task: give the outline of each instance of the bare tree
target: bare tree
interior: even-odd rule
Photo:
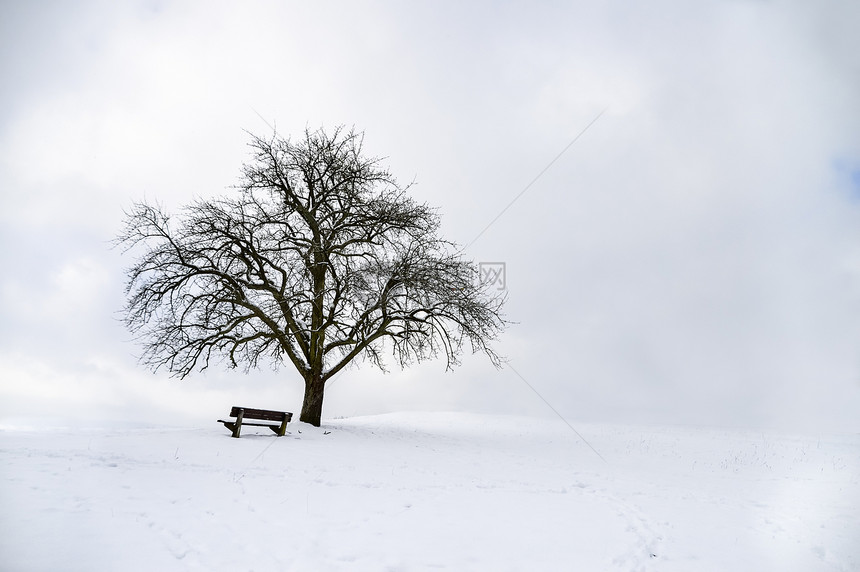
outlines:
[[[252,159],[245,165],[234,197],[191,202],[174,220],[158,205],[135,203],[116,242],[123,247],[143,250],[128,272],[125,322],[145,345],[140,361],[154,370],[164,367],[179,378],[208,367],[213,357],[225,358],[231,367],[256,368],[261,359],[277,365],[287,361],[299,372],[306,386],[300,420],[319,426],[326,382],[357,358],[362,357],[384,370],[388,350],[400,366],[443,354],[449,368],[456,364],[465,344],[485,353],[497,366],[500,360],[489,345],[503,329],[502,296],[492,294],[479,282],[476,267],[456,253],[454,244],[438,237],[439,219],[433,208],[414,202],[378,160],[362,155],[363,134],[341,128],[333,131],[306,131],[299,141],[251,136]]]

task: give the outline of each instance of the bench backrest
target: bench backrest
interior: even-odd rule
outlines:
[[[291,420],[292,414],[287,412],[274,411],[248,408],[234,407],[231,410],[230,416],[234,417],[238,416],[240,410],[244,410],[243,418],[248,419],[254,419],[280,422],[286,419],[287,421]]]

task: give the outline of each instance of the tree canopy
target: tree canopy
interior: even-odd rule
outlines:
[[[440,218],[434,209],[414,201],[377,158],[363,155],[363,133],[340,129],[306,131],[300,139],[250,136],[252,153],[231,196],[195,200],[172,217],[156,204],[137,202],[128,210],[118,243],[138,256],[128,272],[125,323],[143,342],[142,363],[155,370],[163,368],[180,377],[209,366],[212,358],[224,358],[231,367],[255,368],[263,360],[276,365],[289,362],[306,382],[301,421],[320,425],[325,383],[359,357],[385,370],[388,352],[400,366],[443,355],[449,368],[457,364],[465,347],[486,354],[497,366],[500,360],[490,345],[506,325],[501,313],[504,297],[481,284],[476,266],[458,253],[454,244],[439,237]]]

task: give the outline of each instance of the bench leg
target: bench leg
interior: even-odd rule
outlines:
[[[235,438],[239,438],[240,436],[242,422],[244,414],[244,410],[240,409],[237,416],[236,421],[233,427],[233,432],[232,436]]]
[[[288,421],[284,420],[279,426],[272,426],[274,425],[267,426],[278,436],[285,436],[286,428]]]
[[[241,427],[239,424],[233,422],[221,421],[222,424],[231,431],[233,437],[238,438]]]

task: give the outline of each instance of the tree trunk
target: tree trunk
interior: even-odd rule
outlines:
[[[319,375],[315,376],[309,376],[305,381],[305,393],[300,417],[300,421],[311,424],[317,427],[320,427],[324,392],[324,384]]]

